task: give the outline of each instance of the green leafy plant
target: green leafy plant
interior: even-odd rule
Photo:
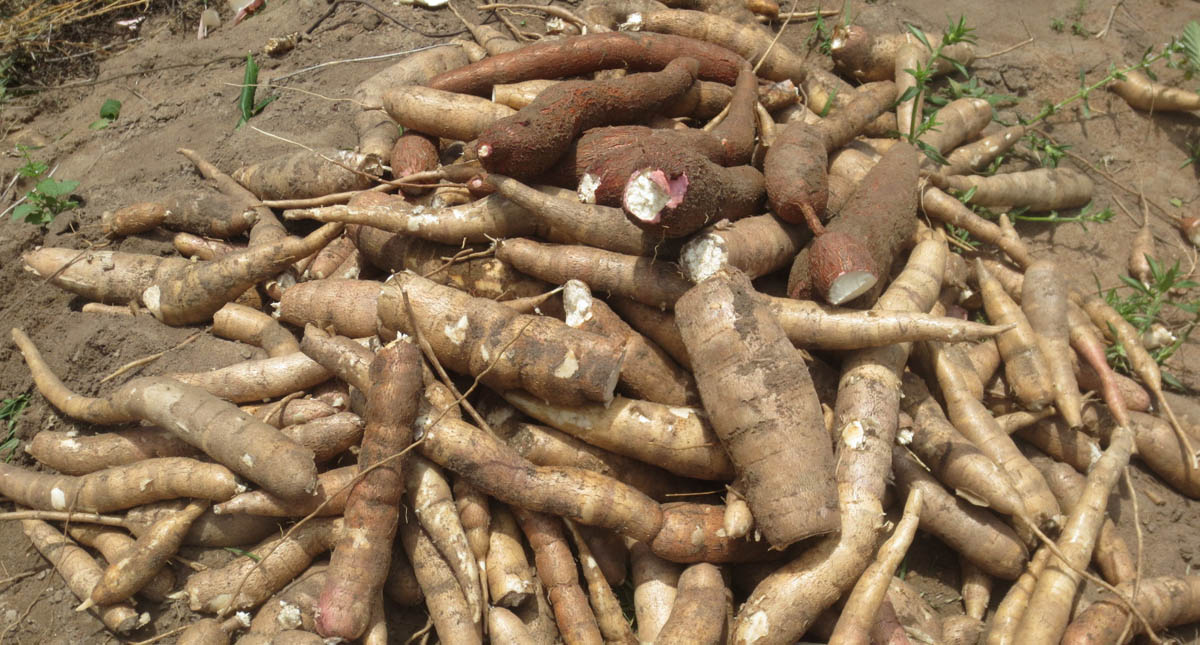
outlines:
[[[978,249],[980,245],[979,241],[974,239],[966,229],[960,228],[948,223],[944,224],[947,233],[951,239],[950,250],[960,254]]]
[[[926,34],[917,26],[910,24],[905,25],[909,32],[931,52],[925,63],[919,63],[915,69],[904,69],[905,73],[913,77],[915,82],[913,86],[908,88],[897,100],[898,104],[926,94],[935,71],[935,65],[939,60],[948,62],[956,71],[966,77],[970,75],[961,63],[942,54],[944,47],[959,43],[975,43],[974,28],[966,26],[964,17],[960,16],[958,20],[950,23],[936,46],[932,45]],[[920,149],[934,161],[940,164],[948,163],[940,153],[931,146],[918,140],[924,133],[936,129],[940,124],[936,119],[936,113],[925,115],[919,110],[914,110],[907,140]]]
[[[820,11],[817,11],[815,19],[808,35],[805,41],[805,48],[815,46],[822,55],[829,56],[832,51],[833,28],[826,22],[822,16]],[[845,8],[842,13],[845,15]]]
[[[34,188],[26,194],[24,202],[16,207],[13,212],[13,218],[41,226],[46,226],[58,215],[79,206],[79,202],[71,199],[70,195],[79,185],[78,181],[47,178],[37,183]]]
[[[29,152],[39,149],[39,147],[18,144],[16,148],[26,162],[16,170],[21,177],[30,178],[36,178],[40,177],[48,172],[49,166],[43,162],[38,161],[31,156]]]
[[[1200,73],[1200,24],[1193,20],[1184,27],[1179,43],[1179,49],[1183,59],[1176,65],[1184,70],[1189,80],[1196,74]]]
[[[1057,33],[1062,33],[1065,28],[1065,22],[1060,18],[1053,18],[1050,23],[1050,29]]]
[[[1187,143],[1187,151],[1189,155],[1180,168],[1186,167],[1196,162],[1200,157],[1200,137],[1192,140]]]
[[[1139,61],[1131,66],[1119,67],[1111,63],[1105,76],[1092,83],[1088,83],[1082,69],[1079,74],[1080,88],[1076,93],[1056,103],[1046,103],[1039,112],[1029,119],[1019,119],[1025,125],[1033,125],[1060,111],[1067,106],[1077,101],[1082,101],[1081,108],[1084,118],[1090,118],[1091,112],[1086,100],[1092,92],[1107,85],[1114,80],[1125,80],[1128,73],[1135,71],[1141,71],[1154,78],[1153,71],[1149,69],[1152,64],[1165,59],[1171,67],[1184,69],[1189,76],[1200,70],[1200,24],[1193,20],[1186,25],[1180,38],[1174,39],[1157,52],[1150,48],[1145,51]],[[1177,59],[1172,59],[1177,54],[1182,55]]]
[[[272,95],[255,104],[256,91],[258,86],[258,74],[259,68],[252,54],[247,54],[246,70],[244,74],[241,93],[239,99],[240,119],[234,129],[238,129],[251,118],[260,113],[268,105],[279,97],[279,95]]]
[[[4,440],[0,445],[0,455],[6,462],[10,462],[15,455],[15,451],[19,444],[19,440],[16,436],[16,422],[29,403],[30,394],[23,394],[16,397],[3,399],[0,403],[0,421],[6,421],[6,435]]]
[[[1190,315],[1192,319],[1177,333],[1173,342],[1148,351],[1160,365],[1170,358],[1188,338],[1200,319],[1200,299],[1184,300],[1180,295],[1196,287],[1200,287],[1200,283],[1185,278],[1181,275],[1179,261],[1167,268],[1147,255],[1152,280],[1147,285],[1127,275],[1120,276],[1122,284],[1130,290],[1123,296],[1116,287],[1106,291],[1098,287],[1098,291],[1105,299],[1107,303],[1143,335],[1156,324],[1167,325],[1164,314],[1172,310]],[[1108,349],[1109,362],[1114,368],[1125,373],[1131,373],[1125,349],[1118,343]],[[1163,371],[1163,381],[1176,388],[1183,389],[1178,380]]]
[[[106,100],[100,109],[99,114],[100,118],[89,125],[89,129],[96,130],[101,130],[106,128],[119,117],[122,104],[119,100],[109,98]]]
[[[1014,104],[1018,101],[1018,97],[1011,95],[991,92],[988,88],[980,85],[977,77],[972,76],[965,82],[960,82],[948,77],[946,86],[942,88],[936,93],[926,97],[926,110],[939,108],[954,100],[962,98],[981,98],[987,101],[991,106]]]
[[[70,198],[71,193],[80,185],[78,181],[54,179],[48,175],[49,168],[46,163],[35,160],[30,154],[34,147],[18,146],[17,150],[24,156],[25,164],[18,168],[18,174],[23,177],[38,180],[36,184],[13,210],[12,220],[20,220],[43,227],[50,223],[59,214],[77,207],[80,203]]]
[[[1031,132],[1026,136],[1027,142],[1036,160],[1044,168],[1057,168],[1060,160],[1066,155],[1066,151],[1070,149],[1071,145],[1058,144],[1047,138],[1042,136],[1035,132]]]

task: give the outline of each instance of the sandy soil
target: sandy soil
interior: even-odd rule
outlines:
[[[109,390],[99,379],[134,359],[170,349],[162,358],[122,378],[222,366],[252,356],[253,349],[206,335],[180,349],[170,350],[197,330],[168,328],[155,322],[80,312],[82,301],[23,272],[19,255],[40,245],[81,249],[104,245],[124,251],[171,254],[169,234],[158,232],[116,241],[105,240],[98,225],[101,212],[202,182],[176,148],[191,147],[226,170],[292,150],[295,146],[265,133],[310,145],[354,146],[349,97],[356,83],[389,64],[389,60],[334,64],[292,75],[280,89],[280,97],[248,126],[234,131],[244,53],[258,50],[267,39],[307,29],[329,6],[315,0],[280,1],[236,27],[224,26],[202,41],[168,15],[150,14],[140,29],[141,43],[99,63],[99,77],[9,102],[0,118],[3,141],[0,172],[5,187],[22,160],[14,151],[17,144],[43,146],[33,156],[58,167],[55,177],[78,180],[82,207],[61,216],[45,229],[3,219],[0,230],[0,398],[34,391],[27,369],[7,339],[12,326],[27,330],[68,385],[87,395]],[[1172,218],[1196,211],[1197,166],[1181,168],[1200,124],[1195,114],[1149,116],[1134,112],[1113,95],[1099,90],[1090,99],[1091,118],[1083,119],[1076,105],[1047,120],[1043,130],[1103,173],[1088,170],[1097,184],[1096,203],[1113,207],[1118,216],[1107,224],[1019,225],[1035,253],[1059,261],[1064,278],[1084,290],[1115,286],[1127,262],[1128,244],[1141,222],[1136,192],[1147,195],[1159,258],[1193,269],[1196,257],[1171,224]],[[1081,37],[1070,32],[1076,19],[1088,34],[1104,28],[1112,2],[1078,3],[1018,0],[1002,3],[918,1],[851,3],[860,24],[893,30],[907,20],[938,33],[948,17],[962,15],[976,28],[982,53],[1002,50],[1032,37],[1033,43],[977,62],[971,69],[984,87],[1020,98],[1018,106],[1000,108],[1001,118],[1032,113],[1046,101],[1058,101],[1077,91],[1080,72],[1095,79],[1111,64],[1134,60],[1149,47],[1160,47],[1190,19],[1200,18],[1200,3],[1190,0],[1120,2],[1105,38]],[[0,523],[0,643],[103,643],[112,639],[92,616],[71,611],[77,601],[11,521]],[[329,62],[419,48],[461,28],[451,13],[378,2],[399,25],[360,5],[343,4],[292,52],[278,59],[259,56],[263,81]],[[1189,573],[1200,544],[1200,503],[1183,498],[1137,464],[1133,469],[1144,542],[1142,559],[1145,575]],[[909,574],[939,611],[959,612],[956,558],[933,538],[921,536],[907,563]],[[16,425],[16,435],[25,441],[40,430],[77,428],[35,395]],[[131,640],[144,639],[190,621],[184,601],[141,605],[154,619]],[[1189,341],[1167,366],[1188,387],[1200,387],[1200,347]],[[1124,490],[1110,508],[1126,541],[1136,545],[1133,506]],[[123,102],[120,118],[105,130],[89,130],[103,102],[111,97]],[[212,564],[232,558],[232,553],[187,550],[183,556]],[[799,48],[809,26],[791,26],[783,41]],[[22,179],[0,201],[1,209],[32,187]],[[1200,642],[1197,626],[1174,632],[1188,643]],[[393,629],[393,642],[404,643],[410,629]],[[529,15],[526,29],[541,30],[541,21]],[[15,462],[29,466],[33,461],[19,451]],[[1056,18],[1065,21],[1062,33],[1050,29]]]

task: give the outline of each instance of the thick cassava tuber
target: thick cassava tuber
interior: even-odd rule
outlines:
[[[255,221],[254,212],[242,208],[227,197],[210,190],[185,190],[172,193],[161,202],[143,202],[102,214],[101,224],[105,234],[115,237],[133,235],[151,230],[159,226],[172,230],[188,232],[207,237],[228,238],[237,236],[249,229]]]
[[[404,490],[403,461],[394,458],[408,447],[413,437],[413,426],[422,387],[420,350],[412,342],[396,341],[378,352],[370,368],[371,387],[367,392],[366,425],[358,466],[363,476],[350,490],[346,503],[344,532],[334,544],[328,576],[319,600],[317,630],[326,637],[357,638],[368,628],[371,604],[363,601],[381,595],[391,555],[391,544],[396,534],[400,501]]]
[[[620,373],[624,350],[617,341],[570,328],[560,321],[548,317],[519,314],[501,304],[438,285],[415,274],[404,273],[392,275],[379,297],[379,317],[385,327],[411,334],[419,326],[439,359],[448,369],[480,377],[483,383],[500,390],[519,388],[548,400],[570,405],[593,401],[610,402]],[[405,293],[410,300],[417,321],[410,320],[405,304]]]
[[[379,160],[359,153],[328,149],[317,151],[301,151],[279,157],[273,160],[240,168],[232,173],[233,178],[262,200],[318,197],[329,194],[366,189],[383,172]]]
[[[809,248],[796,255],[788,281],[788,295],[795,298],[821,298],[838,305],[864,296],[859,302],[869,306],[881,290],[894,259],[916,230],[917,183],[919,156],[915,148],[904,142],[891,147],[857,187],[846,206]]]
[[[735,220],[758,213],[765,194],[764,176],[752,166],[722,167],[689,148],[670,147],[647,150],[640,167],[627,179],[622,197],[622,206],[633,222],[644,229],[661,233],[670,238],[686,236],[719,219]]]
[[[206,321],[219,309],[259,282],[277,275],[288,268],[295,261],[315,253],[341,234],[343,225],[334,223],[325,225],[305,238],[286,237],[276,242],[256,246],[203,263],[188,263],[172,272],[158,276],[141,295],[142,301],[155,317],[170,325],[185,325]]]
[[[173,433],[237,473],[284,498],[296,498],[311,494],[316,484],[316,469],[312,451],[283,436],[280,431],[199,388],[162,377],[144,377],[130,381],[106,398],[88,398],[73,394],[53,373],[29,338],[18,329],[12,329],[13,338],[25,357],[39,390],[57,408],[69,416],[96,424],[113,424],[141,420],[149,422]]]
[[[813,232],[821,232],[828,199],[828,191],[826,174],[827,156],[843,146],[876,117],[895,99],[895,85],[889,82],[872,84],[859,89],[854,100],[846,107],[837,111],[830,117],[812,126],[800,120],[789,124],[771,144],[763,163],[768,199],[773,213],[785,221],[794,224],[806,223]]]
[[[732,85],[745,62],[742,57],[724,48],[688,38],[662,34],[637,34],[609,32],[536,43],[440,74],[429,81],[429,86],[443,91],[483,95],[494,85],[538,78],[561,78],[603,69],[623,68],[635,71],[660,70],[677,58],[690,57],[699,61],[698,77]]]
[[[637,122],[657,112],[668,102],[688,89],[697,76],[700,64],[694,59],[683,58],[673,61],[660,72],[632,75],[613,81],[571,81],[552,86],[515,114],[496,122],[480,133],[474,150],[486,170],[527,180],[545,171],[561,158],[571,144],[584,130],[598,126]]]
[[[383,95],[383,107],[392,118],[403,127],[430,136],[468,141],[476,138],[494,123],[513,114],[515,110],[481,98],[468,96],[415,85],[405,85],[389,89]],[[397,174],[393,167],[393,175],[398,177],[405,176]]]
[[[809,536],[833,531],[838,524],[833,474],[833,456],[823,422],[821,408],[804,361],[744,275],[736,272],[719,273],[696,286],[676,302],[676,320],[693,361],[696,381],[713,426],[730,455],[738,475],[734,485],[750,506],[757,527],[775,548],[782,548]]]
[[[181,497],[192,497],[222,501],[243,490],[230,471],[222,465],[204,463],[184,456],[143,460],[133,464],[116,467],[77,477],[33,472],[8,464],[0,464],[0,494],[24,506],[37,509],[61,511],[72,510],[101,513]]]

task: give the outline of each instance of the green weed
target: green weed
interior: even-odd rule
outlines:
[[[89,125],[89,129],[94,130],[101,130],[106,128],[119,117],[122,104],[119,100],[109,98],[106,100],[100,109],[99,114],[100,118]]]
[[[1174,342],[1148,351],[1157,363],[1161,365],[1172,356],[1187,339],[1200,319],[1200,299],[1184,300],[1181,294],[1200,285],[1200,283],[1183,277],[1180,272],[1180,265],[1178,261],[1168,269],[1151,257],[1147,257],[1151,271],[1150,284],[1145,284],[1127,275],[1120,276],[1123,285],[1129,289],[1126,295],[1119,293],[1118,288],[1098,291],[1109,305],[1142,334],[1147,333],[1155,324],[1168,325],[1163,315],[1172,310],[1190,315],[1192,319],[1177,334]],[[1118,343],[1108,348],[1108,360],[1114,368],[1127,374],[1132,373],[1124,347]],[[1178,380],[1163,371],[1164,382],[1178,389],[1184,389]]]
[[[19,440],[16,436],[16,424],[19,417],[28,405],[30,398],[30,394],[23,394],[16,397],[7,398],[0,402],[0,421],[7,421],[5,438],[0,445],[0,456],[7,462],[11,462],[15,455],[16,449],[19,445]]]
[[[29,153],[37,148],[18,145],[17,149],[23,156],[26,162],[17,171],[20,176],[38,180],[34,188],[27,192],[22,201],[13,210],[12,219],[22,221],[44,227],[50,223],[59,214],[77,207],[80,203],[70,198],[71,193],[80,185],[78,181],[56,179],[49,176],[49,168],[46,163],[35,160]]]

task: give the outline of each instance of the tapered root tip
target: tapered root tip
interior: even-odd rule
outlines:
[[[87,610],[94,606],[95,602],[90,598],[88,598],[75,608],[74,611],[78,612],[82,612]]]

